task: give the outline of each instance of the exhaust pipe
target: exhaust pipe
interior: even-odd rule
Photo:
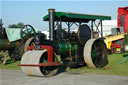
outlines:
[[[55,14],[55,9],[48,9],[49,15],[49,40],[53,41],[54,39],[54,26],[55,28],[54,24]]]

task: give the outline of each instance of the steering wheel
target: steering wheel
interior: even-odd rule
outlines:
[[[22,41],[25,41],[31,37],[36,34],[36,32],[34,28],[32,27],[34,26],[29,25],[25,25],[21,28],[20,32],[20,36]]]

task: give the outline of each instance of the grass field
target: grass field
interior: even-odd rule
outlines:
[[[7,61],[5,65],[0,65],[0,69],[13,69],[17,70],[21,68],[20,67],[16,65],[20,64],[20,61],[15,61],[10,59],[10,56],[9,58],[8,56]]]
[[[117,64],[120,62],[126,57],[127,54],[128,56],[128,53],[125,53],[121,54],[112,54],[108,56],[109,61],[108,65],[103,68],[89,69],[91,68],[83,67],[75,69],[73,69],[67,68],[66,71],[76,73],[91,73],[102,74],[117,75],[124,76],[128,76],[128,59],[123,62],[122,64]],[[8,57],[6,65],[0,65],[0,69],[20,69],[19,65],[18,67],[17,65],[21,62],[17,61],[15,62],[11,60],[10,61],[10,57],[9,59]]]
[[[118,64],[126,57],[127,54],[128,56],[128,53],[125,53],[121,54],[112,54],[108,56],[109,61],[108,65],[107,65],[103,68],[91,69],[86,67],[82,67],[77,69],[72,69],[68,68],[67,71],[69,70],[70,71],[76,73],[80,73],[85,72],[83,73],[87,72],[85,73],[89,72],[98,74],[102,74],[117,75],[124,76],[128,76],[128,59],[126,59],[122,64]]]

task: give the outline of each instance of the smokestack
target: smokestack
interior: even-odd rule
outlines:
[[[49,38],[52,42],[54,39],[54,26],[55,28],[54,24],[55,14],[55,9],[48,9],[49,15]]]

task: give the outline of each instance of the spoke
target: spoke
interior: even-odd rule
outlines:
[[[25,25],[21,30],[21,34],[20,32],[21,36],[21,38],[24,42],[26,39],[26,38],[30,38],[31,36],[31,34],[35,34],[35,32],[34,28],[30,25]],[[24,39],[24,38],[26,35],[27,37]]]
[[[98,62],[98,58],[96,57],[94,61],[94,64],[97,64]]]
[[[29,32],[29,28],[26,28],[27,32]]]
[[[0,58],[0,64],[4,65],[6,62],[6,57],[7,57],[5,53],[3,52],[5,51],[1,51]]]
[[[30,33],[33,33],[32,29],[31,28]]]

